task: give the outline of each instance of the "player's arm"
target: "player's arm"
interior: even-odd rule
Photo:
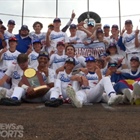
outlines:
[[[2,86],[9,78],[9,76],[5,74],[1,80],[0,78],[0,86]]]
[[[135,33],[135,46],[136,48],[140,46],[139,37],[138,39],[139,31],[137,26]]]

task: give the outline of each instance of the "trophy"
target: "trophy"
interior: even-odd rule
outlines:
[[[46,94],[50,88],[47,86],[43,80],[42,74],[38,71],[36,71],[36,70],[32,68],[29,68],[25,70],[21,80],[20,82],[23,84],[24,84],[30,87],[33,87],[34,91],[34,93],[26,93],[26,98],[35,98],[40,97]]]

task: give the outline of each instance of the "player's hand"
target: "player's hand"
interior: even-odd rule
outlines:
[[[74,19],[76,15],[73,9],[71,16],[72,21]]]
[[[29,47],[26,53],[27,53],[28,56],[32,51],[32,45],[29,45]]]
[[[89,83],[86,77],[82,76],[81,77],[81,84],[84,86],[89,86]]]
[[[102,76],[102,74],[100,69],[97,65],[95,71],[95,72],[98,76],[99,77],[101,78]]]
[[[137,26],[135,31],[135,35],[138,35],[139,33],[138,26]]]
[[[123,35],[126,29],[124,28],[126,27],[124,27],[121,32],[120,35],[121,37]]]
[[[47,77],[48,75],[48,68],[45,67],[44,69],[41,69],[41,72],[44,72]]]
[[[4,37],[2,33],[0,31],[0,39],[4,39]]]
[[[1,52],[2,54],[6,52],[8,50],[5,46],[5,48],[3,48]]]
[[[26,90],[27,94],[34,94],[34,92],[35,92],[33,87],[28,87],[27,92]]]

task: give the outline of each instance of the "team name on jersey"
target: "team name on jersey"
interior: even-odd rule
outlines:
[[[61,74],[60,79],[61,81],[66,82],[70,82],[70,77],[65,77],[65,75],[63,74]]]
[[[56,63],[65,62],[66,59],[64,58],[60,58],[54,57],[53,63]]]
[[[20,79],[21,76],[20,75],[17,71],[14,71],[12,77],[14,79]]]
[[[4,60],[16,60],[17,58],[17,54],[15,57],[14,55],[10,56],[9,56],[5,53],[4,52],[3,59]]]
[[[93,76],[91,75],[86,75],[86,78],[89,80],[98,80],[98,77],[94,75]]]
[[[34,34],[32,36],[33,40],[40,40],[40,41],[46,38],[45,37],[43,34],[41,34],[38,36]]]
[[[31,54],[31,60],[37,60],[38,56],[37,56],[33,54]]]
[[[51,34],[50,37],[51,40],[54,40],[62,37],[66,37],[65,36],[64,34],[60,34],[56,35],[55,34]]]
[[[135,34],[134,34],[130,37],[125,37],[124,40],[125,42],[129,42],[133,40],[135,38]]]

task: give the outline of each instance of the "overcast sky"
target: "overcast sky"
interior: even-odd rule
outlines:
[[[35,21],[39,21],[43,23],[44,26],[42,30],[46,32],[48,24],[52,23],[53,20],[56,16],[56,0],[24,0],[24,24],[28,25],[30,31],[34,31],[33,30],[32,26]],[[114,24],[118,24],[119,26],[119,20],[118,16],[119,16],[118,0],[89,0],[90,5],[89,6],[89,10],[97,13],[101,17],[101,21],[102,25],[107,24],[111,26]],[[0,0],[0,7],[1,5],[0,12],[0,18],[4,23],[5,27],[6,26],[9,19],[11,19],[15,20],[16,24],[14,31],[14,33],[17,33],[21,26],[22,5],[23,0]],[[67,23],[70,17],[72,10],[74,10],[76,14],[76,19],[72,22],[76,24],[77,24],[77,19],[82,13],[87,11],[87,0],[58,0],[58,17],[60,17],[62,22],[62,27]],[[140,28],[140,21],[139,23],[140,15],[140,0],[120,0],[121,8],[121,17],[122,15],[121,22],[122,29],[123,28],[125,20],[130,19],[133,21],[134,29],[139,25],[139,30]]]

